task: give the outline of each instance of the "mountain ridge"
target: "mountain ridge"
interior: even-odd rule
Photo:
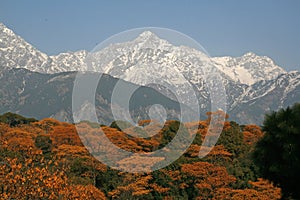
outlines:
[[[85,60],[89,51],[83,50],[72,52],[64,52],[54,55],[49,56],[35,48],[7,27],[2,23],[0,23],[0,50],[2,63],[0,63],[2,67],[24,68],[42,73],[54,73],[66,71],[75,71],[86,70]],[[273,60],[266,56],[259,56],[251,51],[239,57],[232,57],[228,56],[216,57],[211,58],[217,68],[224,73],[234,81],[245,84],[251,85],[264,78],[269,80],[275,78],[279,75],[287,72],[279,66],[275,64]],[[164,45],[172,45],[165,40],[159,38],[156,34],[149,31],[144,31],[135,39],[131,42],[137,41],[147,43],[151,38],[153,44],[159,42]],[[8,47],[12,49],[17,47],[21,48],[23,53],[27,50],[32,53],[31,58],[36,58],[26,62],[23,60],[13,60],[21,57],[30,56],[30,54],[23,55],[17,52],[11,52],[5,53]],[[263,69],[259,73],[256,78],[254,73],[258,70],[257,69],[250,71],[245,68],[251,66],[251,62],[254,62],[253,66],[263,66]],[[272,73],[268,77],[264,72],[266,69],[270,69],[265,72]],[[10,41],[4,41],[9,37],[14,38]],[[11,56],[5,56],[10,53],[16,53]],[[16,44],[18,42],[18,46],[11,46]],[[244,77],[246,73],[249,77]],[[240,59],[243,63],[239,64]],[[120,43],[114,45],[120,46]],[[256,57],[256,61],[252,59]],[[13,61],[15,62],[9,62],[8,60]]]
[[[54,74],[44,74],[27,70],[23,68],[15,68],[3,71],[0,77],[0,83],[3,87],[0,91],[0,113],[13,112],[29,117],[33,117],[39,119],[51,117],[62,121],[71,122],[77,121],[73,117],[86,112],[91,106],[85,103],[72,106],[72,95],[74,83],[77,76],[78,72],[62,72]],[[95,95],[95,106],[97,115],[100,123],[108,125],[114,121],[114,116],[112,112],[112,107],[119,107],[119,112],[128,111],[133,119],[141,118],[148,119],[148,113],[144,110],[147,110],[153,101],[163,105],[166,110],[169,119],[177,119],[179,115],[180,106],[177,102],[170,99],[153,89],[148,87],[140,86],[136,86],[135,84],[118,79],[104,73],[100,78]],[[113,89],[116,84],[121,82],[124,87],[138,87],[138,90],[135,92],[130,100],[130,108],[124,108],[122,104],[117,101],[112,102]],[[89,72],[79,77],[87,81],[99,77],[99,73]],[[134,104],[131,102],[139,102]]]
[[[173,100],[177,100],[172,95],[158,84],[148,84],[159,80],[164,81],[165,84],[172,85],[174,90],[178,91],[177,94],[184,97],[182,103],[189,105],[191,93],[188,90],[185,83],[189,83],[193,87],[197,97],[201,111],[205,112],[210,111],[211,104],[210,95],[207,83],[205,79],[206,75],[212,73],[218,73],[226,92],[227,104],[227,112],[232,115],[232,119],[241,123],[254,123],[261,124],[265,113],[270,110],[274,110],[291,105],[299,100],[300,84],[299,71],[287,72],[273,62],[273,60],[266,56],[259,56],[252,52],[249,52],[239,57],[231,57],[227,56],[210,58],[203,53],[194,49],[183,46],[175,46],[165,40],[161,39],[153,33],[148,31],[142,33],[136,38],[128,42],[111,44],[103,49],[91,52],[81,51],[61,53],[57,55],[49,56],[39,51],[9,29],[4,24],[0,25],[0,76],[1,70],[8,70],[14,68],[24,68],[34,72],[48,74],[52,74],[71,71],[95,71],[105,73],[117,78],[139,85],[151,87]]]

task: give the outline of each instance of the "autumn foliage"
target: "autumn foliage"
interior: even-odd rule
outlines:
[[[83,144],[84,139],[89,138],[91,142],[88,146],[96,151],[100,151],[102,147],[97,145],[97,141],[103,137],[108,137],[111,142],[120,148],[135,153],[154,151],[166,145],[174,137],[180,123],[176,121],[169,121],[164,125],[148,120],[141,120],[138,127],[127,126],[124,130],[114,124],[110,126],[100,126],[86,122],[75,125],[58,121],[53,119],[31,120],[27,123],[26,118],[22,118],[22,123],[16,124],[0,123],[0,199],[269,199],[279,199],[281,195],[280,188],[275,187],[269,182],[258,177],[250,157],[253,146],[263,135],[260,127],[253,125],[240,126],[231,122],[225,122],[223,132],[217,144],[207,156],[201,159],[198,156],[201,144],[207,133],[212,114],[228,118],[224,113],[217,113],[208,113],[208,119],[203,121],[184,123],[188,130],[193,130],[189,134],[196,134],[193,143],[179,159],[167,167],[150,173],[138,174],[122,172],[108,167],[94,158]],[[120,166],[138,167],[137,159],[133,156],[119,161]],[[149,159],[144,161],[153,165],[166,158],[162,157],[153,160]],[[136,134],[150,134],[145,138],[132,137]],[[84,134],[79,137],[77,133],[77,128]],[[98,135],[99,130],[103,131],[105,135]],[[151,135],[155,131],[156,135]]]

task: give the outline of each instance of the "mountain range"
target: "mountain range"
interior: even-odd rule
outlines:
[[[63,99],[72,97],[60,92],[65,84],[69,85],[66,90],[71,91],[72,80],[67,77],[75,77],[74,71],[93,71],[108,74],[111,79],[123,80],[127,83],[145,86],[154,93],[155,89],[162,94],[155,93],[156,98],[165,99],[172,104],[177,100],[174,96],[158,85],[148,84],[155,82],[158,77],[168,85],[174,85],[179,96],[183,97],[183,103],[189,104],[191,95],[186,88],[186,80],[193,88],[200,103],[201,113],[210,112],[210,95],[209,86],[204,77],[211,72],[216,72],[220,75],[222,83],[226,91],[227,110],[231,119],[243,124],[255,123],[262,124],[264,113],[291,105],[300,99],[300,71],[287,72],[268,57],[257,55],[251,52],[239,57],[211,57],[207,66],[203,61],[203,53],[195,49],[184,46],[176,46],[165,40],[160,38],[152,32],[146,31],[142,33],[132,41],[112,44],[96,52],[79,51],[63,53],[53,56],[49,56],[31,45],[0,22],[0,81],[1,87],[8,87],[0,89],[1,112],[13,111],[39,118],[46,117],[55,117],[61,120],[71,121],[71,113],[62,102]],[[41,116],[38,110],[34,112],[25,102],[32,97],[37,105],[51,105],[51,98],[47,100],[47,91],[43,87],[52,87],[52,94],[62,94],[56,97],[62,99],[58,102],[62,108],[57,110],[49,109],[47,113]],[[62,86],[53,88],[48,82],[53,79]],[[106,106],[102,105],[101,112],[106,114],[108,102]],[[172,71],[178,72],[182,77],[175,76]],[[88,59],[92,60],[91,64],[86,64]],[[39,95],[42,90],[44,97]],[[17,70],[17,68],[24,68],[24,70]],[[28,89],[24,95],[24,88]],[[103,121],[110,121],[109,117]],[[9,86],[4,82],[9,81]],[[59,116],[59,112],[64,113]]]
[[[91,107],[90,102],[84,102],[77,108],[72,110],[72,95],[75,78],[78,72],[66,72],[51,74],[44,74],[27,70],[23,68],[15,68],[3,71],[0,77],[0,83],[1,87],[0,94],[0,103],[1,101],[0,113],[4,113],[9,111],[40,119],[51,117],[63,121],[74,122],[73,111],[75,116],[89,112]],[[101,124],[107,125],[111,124],[115,119],[111,107],[116,107],[121,114],[128,110],[133,118],[135,123],[140,119],[148,119],[149,117],[146,111],[150,109],[153,103],[162,105],[166,110],[166,118],[179,120],[180,114],[180,106],[178,102],[172,100],[153,89],[148,87],[139,86],[132,83],[121,80],[105,74],[101,76],[95,95],[95,106],[98,119]],[[121,82],[123,87],[128,89],[138,87],[130,100],[129,109],[122,105],[122,101],[111,101],[113,90],[116,84]],[[99,74],[94,73],[86,73],[80,77],[84,81],[88,81],[99,78]]]

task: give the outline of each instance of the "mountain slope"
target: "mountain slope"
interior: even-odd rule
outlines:
[[[29,70],[38,72],[43,73],[54,73],[66,71],[77,71],[81,69],[85,59],[87,52],[83,51],[63,53],[55,56],[49,56],[41,52],[28,43],[27,42],[4,25],[5,24],[0,23],[0,63],[1,69],[20,68],[25,68]]]
[[[185,65],[194,66],[200,63],[184,63],[188,55],[199,56],[203,56],[203,54],[197,50],[182,46],[175,46],[165,40],[161,39],[151,32],[145,31],[132,41],[110,45],[110,46],[96,53],[97,59],[101,60],[102,65],[93,66],[89,66],[90,70],[101,71],[123,79],[130,79],[135,70],[137,64],[145,63],[149,62],[163,64],[161,66],[175,64],[182,74],[187,70]],[[13,32],[0,22],[0,44],[1,66],[7,68],[24,68],[43,73],[55,73],[67,71],[83,71],[87,69],[85,60],[88,54],[88,51],[68,52],[53,56],[48,56],[35,48]],[[265,56],[258,56],[251,52],[239,57],[213,57],[212,62],[218,71],[234,82],[250,85],[261,80],[271,80],[282,74],[287,72],[279,67],[269,58]],[[124,70],[119,70],[120,66],[130,70],[124,74]],[[112,62],[106,63],[105,59]]]
[[[214,57],[213,60],[215,63],[217,68],[223,72],[227,75],[233,80],[240,83],[244,84],[251,85],[261,80],[269,80],[273,79],[277,77],[281,74],[285,74],[287,72],[281,68],[274,63],[271,59],[265,56],[259,56],[251,52],[250,52],[240,57],[235,58],[231,57]]]
[[[9,111],[21,114],[26,116],[40,119],[44,118],[51,117],[64,121],[73,122],[72,105],[72,94],[74,82],[77,72],[65,72],[54,74],[43,74],[23,69],[11,69],[3,71],[0,77],[0,85],[3,86],[0,91],[0,113],[4,113]],[[121,113],[125,109],[122,104],[117,101],[111,102],[112,93],[115,85],[119,82],[125,87],[139,87],[132,97],[129,109],[131,116],[134,120],[143,119],[149,119],[148,112],[154,101],[155,102],[164,106],[168,119],[179,119],[180,105],[176,102],[164,96],[155,90],[147,87],[140,87],[128,82],[123,81],[112,77],[108,75],[103,75],[100,80],[98,86],[95,97],[96,110],[100,123],[108,125],[114,120],[112,113],[111,107],[118,107]],[[84,79],[89,80],[94,79],[99,76],[97,73],[88,73],[83,76]],[[80,107],[75,114],[84,112],[85,107]]]
[[[213,74],[219,74],[211,78],[221,81],[226,91],[226,95],[219,95],[218,98],[222,100],[227,99],[227,110],[234,120],[241,123],[262,123],[263,114],[267,111],[285,107],[299,101],[299,72],[287,72],[278,66],[269,57],[256,55],[252,53],[248,53],[240,57],[216,57],[210,58],[200,51],[184,46],[176,46],[148,31],[144,32],[132,41],[112,44],[99,51],[91,52],[83,51],[62,53],[54,56],[48,56],[33,47],[6,27],[0,23],[0,71],[16,68],[25,68],[31,71],[49,74],[71,71],[95,71],[105,73],[117,78],[136,84],[151,87],[173,100],[178,101],[178,96],[185,105],[194,105],[193,93],[195,92],[202,114],[211,110],[211,97],[210,89],[214,88],[213,80],[206,78]],[[17,98],[13,96],[24,90],[20,86],[21,76],[17,81],[20,85],[16,86],[21,91],[15,90],[16,94],[10,93],[12,99]],[[9,98],[4,101],[3,108],[8,109]],[[13,85],[16,83],[7,80]],[[11,79],[15,80],[13,74]],[[41,77],[38,82],[43,81]]]
[[[247,87],[245,91],[238,101],[239,103],[232,107],[230,112],[233,120],[238,119],[239,122],[243,122],[245,121],[249,123],[256,123],[261,124],[264,118],[265,113],[271,112],[280,108],[285,108],[292,105],[300,100],[300,72],[292,72],[281,75],[275,79],[265,81],[265,80],[258,82],[251,86]]]
[[[39,51],[31,45],[26,42],[25,40],[18,36],[11,30],[1,23],[0,24],[0,66],[3,68],[26,68],[30,69],[34,71],[39,71],[39,69],[47,68],[50,61],[49,57],[45,54]]]

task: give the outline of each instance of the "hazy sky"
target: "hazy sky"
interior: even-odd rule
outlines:
[[[50,0],[46,1],[30,0],[25,1],[9,0],[0,0],[0,22],[2,22],[40,50],[50,55],[62,52],[79,50],[83,49],[92,50],[100,42],[112,35],[128,29],[149,26],[164,27],[179,31],[193,38],[201,44],[211,56],[221,56],[225,55],[238,56],[250,51],[271,57],[279,65],[288,70],[300,70],[300,1],[251,0],[247,1],[220,1],[202,1],[148,0],[92,1]]]

